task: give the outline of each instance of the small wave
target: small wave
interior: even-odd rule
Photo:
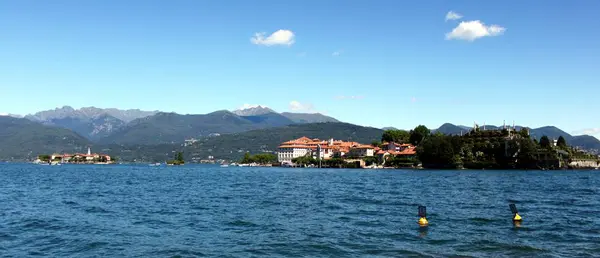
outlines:
[[[415,256],[420,257],[433,257],[420,252],[402,249],[396,250],[389,250],[375,249],[373,250],[365,250],[361,252],[364,253],[362,254],[371,256],[372,255],[378,256],[399,257],[407,257],[407,256],[411,257]]]
[[[171,223],[161,220],[145,219],[147,220],[142,220],[136,221],[131,224],[135,225],[168,225]]]
[[[345,216],[341,216],[336,219],[346,222],[353,220],[352,219],[352,218]]]
[[[429,239],[428,238],[427,243],[435,245],[444,245],[459,242],[455,239]]]
[[[384,202],[384,200],[375,199],[371,199],[365,198],[356,197],[354,198],[346,198],[342,200],[345,201],[352,203],[369,204],[377,204],[375,205],[383,204]]]
[[[171,210],[166,210],[164,209],[159,211],[158,210],[157,214],[164,215],[178,215],[179,213],[179,212]]]
[[[17,239],[17,237],[12,235],[8,235],[10,234],[0,232],[0,240],[4,240],[9,241]]]
[[[91,242],[86,244],[85,244],[80,248],[76,251],[79,252],[84,252],[102,248],[103,247],[109,245],[109,243],[105,242]]]
[[[477,217],[473,218],[469,218],[469,221],[471,221],[475,223],[482,224],[486,224],[496,222],[501,220],[497,219],[485,218],[480,217]]]
[[[230,226],[243,227],[253,227],[258,226],[258,225],[249,221],[239,220],[235,220],[235,221],[229,222],[226,224]]]
[[[524,252],[528,253],[535,252],[546,252],[547,250],[540,248],[532,246],[519,244],[510,244],[487,240],[481,240],[475,242],[470,245],[473,246],[477,246],[479,251],[491,251],[510,250],[513,252],[523,253]]]
[[[88,213],[112,213],[112,212],[105,209],[101,207],[93,206],[88,207],[84,208],[84,211]]]
[[[186,257],[193,256],[203,257],[208,256],[205,254],[197,251],[182,249],[169,249],[167,250],[162,250],[149,253],[148,256],[166,256],[174,258]]]
[[[62,225],[61,221],[60,221],[56,219],[47,220],[35,219],[25,219],[25,220],[21,222],[23,228],[27,229],[38,230],[36,229],[55,230],[59,230],[63,228]]]
[[[62,201],[63,204],[73,206],[79,205],[77,202],[73,201]]]

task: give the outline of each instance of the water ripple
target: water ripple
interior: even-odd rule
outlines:
[[[568,256],[583,257],[596,256],[600,251],[600,199],[596,196],[600,191],[600,174],[593,171],[448,171],[300,169],[266,168],[223,168],[208,166],[194,166],[155,168],[144,166],[63,166],[59,168],[28,165],[1,164],[0,170],[0,201],[0,256],[15,257],[41,256],[48,257],[367,257],[559,257]],[[420,228],[417,223],[417,205],[427,205],[430,224],[429,228]],[[512,224],[508,203],[516,203],[524,220],[519,228]]]

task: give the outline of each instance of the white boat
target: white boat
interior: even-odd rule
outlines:
[[[227,164],[224,164],[220,165],[220,167],[229,167],[229,165]]]
[[[153,164],[148,165],[150,166],[159,166],[162,164],[160,163],[155,163]]]

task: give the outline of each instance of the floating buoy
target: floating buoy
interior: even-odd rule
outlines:
[[[518,211],[515,204],[510,204],[509,206],[511,211],[513,214],[513,222],[520,222],[522,221],[522,217],[518,214]]]
[[[428,221],[426,217],[426,207],[424,206],[419,206],[418,209],[418,216],[420,217],[418,221],[418,224],[421,226],[426,226],[428,225]]]

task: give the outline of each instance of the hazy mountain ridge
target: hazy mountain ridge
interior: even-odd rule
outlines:
[[[36,157],[40,154],[49,154],[57,152],[83,152],[90,143],[87,139],[68,129],[61,128],[44,125],[40,123],[21,118],[5,117],[0,117],[0,158],[5,160],[29,158],[31,159]]]
[[[281,113],[281,115],[286,117],[296,123],[302,124],[305,123],[325,123],[330,122],[335,123],[340,122],[340,121],[332,117],[328,116],[318,113],[298,113],[285,112]]]
[[[222,134],[239,132],[262,128],[273,127],[268,123],[263,120],[254,122],[237,115],[229,111],[223,110],[201,115],[182,115],[174,113],[159,113],[153,116],[138,119],[131,122],[119,130],[101,141],[103,143],[136,144],[182,143],[184,139],[206,136],[212,133],[217,133]]]
[[[144,111],[137,109],[132,109],[124,110],[113,108],[107,108],[105,109],[93,107],[84,107],[79,109],[75,109],[69,106],[63,106],[63,107],[50,110],[41,111],[31,115],[26,115],[25,118],[35,121],[42,121],[40,122],[49,121],[55,119],[61,119],[69,117],[82,119],[92,119],[104,115],[109,115],[125,122],[129,122],[136,119],[153,115],[159,112],[157,111]]]
[[[48,125],[69,129],[91,140],[95,141],[108,136],[122,127],[127,123],[136,119],[153,115],[157,113],[156,111],[142,111],[138,109],[121,110],[113,108],[104,109],[93,107],[84,107],[79,109],[75,109],[69,106],[65,106],[52,110],[41,111],[34,114],[25,116],[26,119]]]

